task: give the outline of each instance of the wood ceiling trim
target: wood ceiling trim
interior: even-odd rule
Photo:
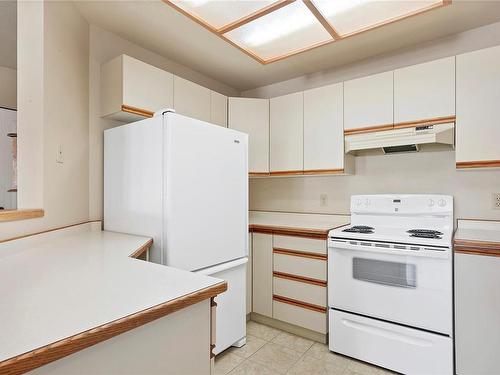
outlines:
[[[336,41],[342,37],[340,35],[327,19],[326,19],[322,13],[315,5],[312,1],[313,0],[303,0],[304,3],[311,12],[326,30]]]
[[[442,0],[428,6],[403,15],[392,18],[343,35],[339,33],[334,27],[321,13],[311,0],[302,0],[308,8],[332,37],[332,39],[322,41],[306,47],[267,59],[262,58],[250,50],[239,45],[224,35],[226,33],[296,1],[297,0],[279,0],[265,8],[262,9],[218,29],[214,27],[199,17],[186,11],[180,7],[174,4],[173,0],[161,0],[166,4],[205,28],[258,62],[263,65],[265,65],[279,61],[289,57],[297,55],[334,42],[388,25],[436,9],[447,6],[452,4],[452,0]]]
[[[262,17],[283,7],[289,5],[297,0],[279,0],[266,7],[258,10],[233,22],[230,23],[218,29],[217,32],[220,34],[224,34],[242,26],[257,19]]]

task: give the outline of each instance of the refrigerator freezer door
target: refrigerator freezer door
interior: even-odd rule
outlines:
[[[164,117],[164,197],[163,201],[164,213],[164,243],[163,264],[189,270],[197,270],[247,256],[248,216],[248,190],[247,135],[243,133],[172,113],[166,113]]]

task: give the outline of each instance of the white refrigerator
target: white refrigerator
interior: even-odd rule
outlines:
[[[180,115],[167,110],[157,114],[152,118],[105,130],[104,135],[104,226],[105,230],[150,236],[154,241],[150,257],[151,261],[224,279],[228,282],[228,290],[216,298],[217,305],[216,330],[217,343],[214,352],[218,353],[233,345],[240,346],[246,342],[246,265],[248,253],[248,136],[244,133]]]

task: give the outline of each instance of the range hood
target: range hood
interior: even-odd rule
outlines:
[[[345,136],[345,153],[355,153],[374,150],[382,151],[385,153],[410,152],[418,151],[424,146],[433,146],[440,145],[449,148],[454,146],[454,122],[441,124],[420,126],[380,131],[368,133],[354,134]]]

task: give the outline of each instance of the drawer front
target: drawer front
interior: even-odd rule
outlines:
[[[329,350],[375,364],[379,366],[405,374],[453,374],[453,340],[449,337],[385,322],[378,320],[329,309],[329,329],[332,334],[329,341]]]
[[[320,254],[327,254],[327,244],[326,240],[322,240],[305,238],[289,236],[283,236],[275,235],[273,239],[273,248],[279,248]]]
[[[327,319],[326,313],[322,312],[314,311],[304,307],[297,306],[287,303],[275,300],[273,302],[273,318],[314,331],[324,334],[327,334]]]
[[[293,280],[275,276],[273,282],[273,293],[277,295],[323,307],[326,307],[327,297],[326,286],[316,285],[300,281]]]
[[[275,253],[274,254],[274,271],[311,278],[323,281],[327,281],[327,263],[326,259],[317,259],[285,254]]]

